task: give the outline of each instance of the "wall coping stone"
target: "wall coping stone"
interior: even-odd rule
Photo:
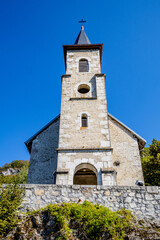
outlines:
[[[95,188],[103,190],[104,188],[104,190],[108,189],[119,190],[126,190],[130,189],[135,190],[142,190],[152,193],[159,193],[160,191],[160,187],[158,186],[127,186],[128,185],[124,186],[110,186],[94,185],[65,185],[49,184],[19,184],[20,186],[24,186],[25,188],[42,187],[50,187],[57,188],[55,187],[62,188],[66,187],[69,188],[74,188],[75,186],[80,188]]]

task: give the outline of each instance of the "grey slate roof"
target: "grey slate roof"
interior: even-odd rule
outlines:
[[[84,45],[91,44],[91,43],[86,34],[84,30],[84,28],[82,25],[81,30],[75,42],[75,45]]]

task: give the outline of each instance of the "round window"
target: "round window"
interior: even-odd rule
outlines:
[[[90,87],[89,86],[85,84],[81,84],[78,88],[78,92],[82,94],[85,94],[89,92],[90,91]]]

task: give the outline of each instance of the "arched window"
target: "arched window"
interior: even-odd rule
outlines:
[[[81,126],[84,127],[88,127],[88,122],[87,115],[86,114],[82,114],[81,121]]]
[[[79,62],[79,72],[88,72],[89,70],[89,65],[87,60],[85,59],[80,59]]]

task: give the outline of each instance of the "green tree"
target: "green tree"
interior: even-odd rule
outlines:
[[[152,142],[153,143],[149,144],[149,147],[145,147],[142,153],[142,157],[141,158],[143,171],[144,177],[145,185],[152,186],[160,186],[160,142],[153,138]]]
[[[0,184],[10,184],[15,183],[16,180],[16,183],[21,184],[26,184],[27,182],[28,171],[29,165],[29,161],[21,160],[17,160],[15,161],[14,161],[9,164],[6,163],[4,166],[0,168],[0,172],[5,171],[9,168],[19,169],[18,170],[20,171],[17,174],[13,175],[8,175],[6,176],[0,175]]]
[[[24,188],[20,186],[15,182],[14,184],[9,184],[1,186],[0,187],[0,237],[5,236],[8,232],[12,230],[18,222],[18,208],[20,205],[22,201],[22,199],[24,195]]]
[[[29,161],[27,160],[14,160],[16,161],[12,161],[12,162],[8,164],[7,162],[3,167],[0,167],[0,172],[7,170],[9,168],[20,169],[24,167],[25,166],[29,166]]]
[[[28,166],[24,166],[17,175],[17,182],[20,184],[26,184],[27,182],[28,170]]]

